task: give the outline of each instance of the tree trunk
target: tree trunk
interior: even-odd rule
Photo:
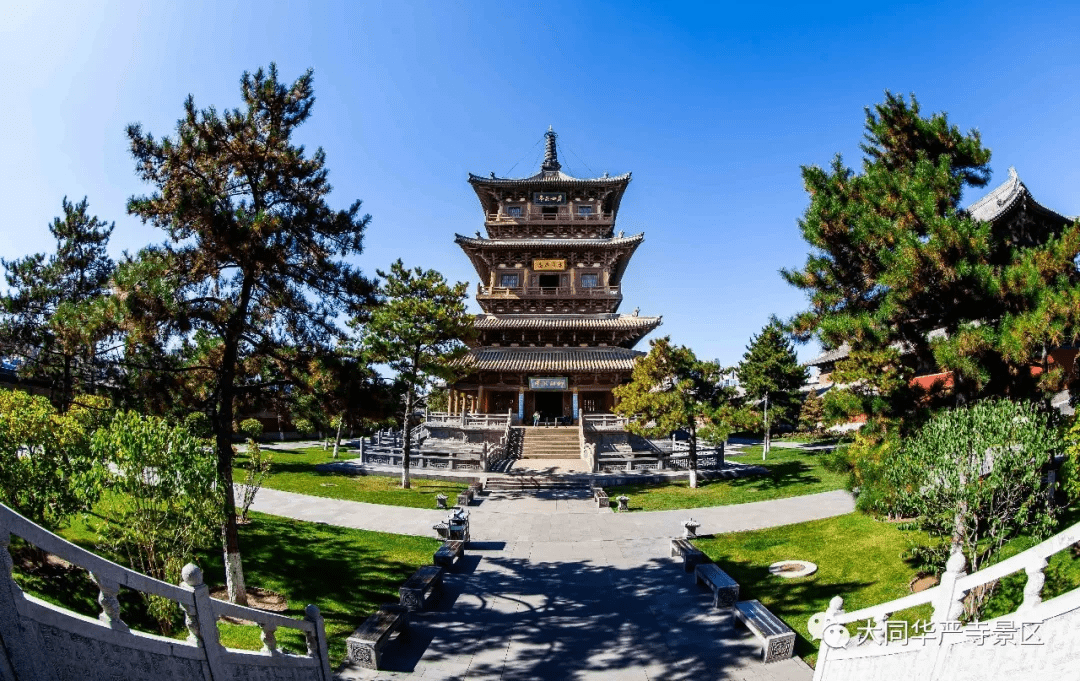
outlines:
[[[246,278],[242,285],[237,309],[230,320],[223,345],[222,368],[219,378],[219,401],[216,421],[214,425],[217,447],[219,480],[224,487],[224,516],[222,535],[227,589],[230,602],[247,606],[246,587],[243,573],[236,518],[236,504],[232,473],[233,456],[234,452],[232,443],[234,410],[234,387],[241,332],[245,321],[253,284]]]
[[[770,431],[770,427],[768,417],[768,394],[766,391],[764,398],[764,427],[763,450],[763,460],[766,460],[767,454],[769,453],[771,444]]]
[[[339,423],[337,428],[332,457],[334,459],[338,458],[339,447],[341,439],[344,417],[343,412],[339,417]]]
[[[411,431],[411,425],[410,421],[412,406],[412,388],[410,387],[406,390],[405,411],[403,421],[403,439],[402,482],[402,488],[407,489],[411,489],[410,476]]]
[[[689,484],[690,488],[698,488],[697,471],[697,453],[696,430],[696,423],[694,418],[691,418],[690,424],[689,453],[688,459],[689,469]]]

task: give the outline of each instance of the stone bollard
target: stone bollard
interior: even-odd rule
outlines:
[[[624,495],[617,498],[618,506],[618,511],[629,511],[628,504],[630,498]]]
[[[448,499],[447,495],[439,493],[435,498],[437,506],[437,509],[448,509],[447,503]]]
[[[690,518],[683,523],[684,529],[683,539],[689,539],[697,537],[696,531],[700,527],[700,523],[692,518]]]

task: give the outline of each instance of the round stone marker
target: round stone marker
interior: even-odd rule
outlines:
[[[769,566],[769,572],[773,575],[788,579],[808,576],[817,572],[817,565],[808,561],[794,560],[788,560],[775,563]]]

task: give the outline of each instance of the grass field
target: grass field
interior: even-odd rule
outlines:
[[[331,451],[324,451],[320,446],[295,450],[272,450],[273,460],[270,473],[264,483],[264,487],[315,496],[387,505],[420,508],[436,508],[435,496],[442,493],[454,500],[458,492],[467,488],[468,484],[415,478],[411,480],[412,488],[407,490],[400,487],[400,476],[366,475],[360,476],[316,471],[317,465],[334,461]],[[244,478],[244,471],[234,468],[234,481],[241,482]],[[340,452],[338,460],[357,458],[355,454]]]
[[[397,602],[399,586],[421,565],[429,563],[439,544],[438,540],[349,529],[253,513],[251,523],[240,527],[240,540],[247,586],[275,591],[287,599],[288,609],[281,614],[303,619],[305,606],[310,603],[318,605],[325,620],[332,666],[341,662],[345,653],[345,640],[360,623],[382,603]],[[14,544],[16,559],[15,580],[30,594],[94,618],[101,611],[96,602],[98,591],[84,570],[46,565],[31,569],[25,562],[26,548]],[[138,593],[126,589],[121,591],[122,615],[131,628],[160,634]],[[257,650],[262,646],[259,627],[218,623],[222,642],[227,647]],[[205,550],[198,560],[210,589],[223,585],[224,575],[220,550]],[[94,523],[79,523],[60,534],[94,551]],[[300,654],[307,649],[302,636],[294,630],[278,629],[278,645]],[[179,618],[172,633],[179,638],[187,636]]]
[[[797,633],[796,652],[811,664],[816,660],[817,642],[811,642],[806,627],[808,617],[825,610],[831,597],[838,595],[844,597],[844,609],[849,612],[902,597],[910,593],[908,586],[919,570],[902,557],[910,545],[925,536],[920,532],[899,529],[895,523],[879,521],[859,512],[828,519],[756,531],[727,534],[696,540],[695,544],[740,584],[740,599],[758,599]],[[1069,549],[1055,555],[1050,561],[1043,596],[1047,599],[1080,586],[1080,559]],[[987,619],[1014,611],[1021,602],[1025,576],[1020,573],[1001,580],[982,617]],[[770,575],[767,567],[774,562],[793,559],[810,561],[818,565],[818,572],[808,577],[786,579]],[[931,606],[925,605],[894,614],[891,619],[913,622],[930,618]],[[1007,544],[997,558],[1002,560],[1038,543],[1027,537],[1020,537]],[[1061,517],[1061,530],[1080,520],[1080,509],[1073,509]]]
[[[769,474],[731,480],[699,480],[699,488],[691,489],[685,481],[659,485],[630,485],[605,489],[612,500],[621,495],[628,495],[630,509],[647,511],[697,508],[735,504],[804,495],[845,488],[847,474],[829,472],[821,466],[821,453],[785,448],[773,448],[765,462],[761,460],[762,446],[744,448],[741,455],[727,457],[730,461],[759,465],[769,468]]]

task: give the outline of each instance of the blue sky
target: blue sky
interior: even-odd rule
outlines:
[[[580,176],[634,172],[617,229],[647,234],[624,280],[624,310],[665,315],[660,331],[704,357],[734,364],[771,313],[785,318],[805,305],[803,296],[780,280],[778,268],[799,266],[807,253],[796,224],[808,204],[798,171],[803,164],[826,164],[838,151],[857,168],[864,107],[881,101],[884,89],[917,94],[926,112],[945,110],[962,129],[978,128],[993,154],[994,185],[1014,166],[1040,202],[1066,215],[1080,215],[1080,94],[1080,4],[1044,2],[1029,10],[1015,3],[710,4],[555,2],[329,3],[239,2],[9,3],[0,30],[3,150],[0,160],[0,258],[51,250],[47,228],[63,197],[88,197],[92,212],[115,223],[113,254],[161,240],[162,234],[124,213],[127,197],[148,191],[136,178],[124,135],[124,125],[137,121],[157,136],[171,133],[189,92],[200,106],[235,107],[240,74],[275,61],[284,80],[314,68],[317,101],[312,119],[299,134],[304,144],[325,149],[337,208],[360,198],[373,219],[359,263],[370,274],[399,257],[475,286],[476,275],[452,238],[482,228],[482,212],[466,180],[468,172],[525,175],[536,172],[542,134],[551,124],[558,133],[564,170]],[[804,360],[816,349],[800,348]]]

